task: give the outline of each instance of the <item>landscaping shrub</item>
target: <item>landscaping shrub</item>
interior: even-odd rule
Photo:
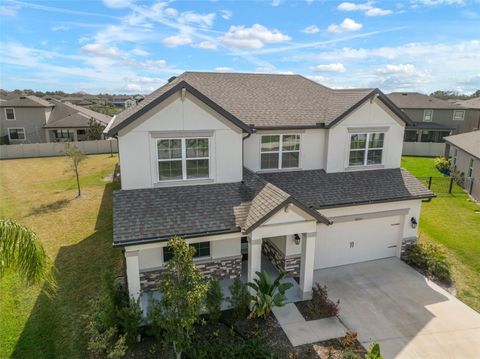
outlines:
[[[244,358],[253,359],[275,359],[276,357],[268,347],[260,339],[251,339],[236,345],[226,345],[221,343],[215,344],[208,342],[202,342],[188,349],[184,354],[184,358],[189,359],[240,359]]]
[[[251,317],[258,317],[267,318],[274,306],[283,306],[286,300],[285,291],[293,287],[293,283],[280,283],[286,275],[286,273],[281,273],[273,282],[266,270],[261,272],[256,272],[257,278],[254,278],[254,281],[246,284],[255,291],[255,295],[252,297],[253,303],[252,310],[250,314]]]
[[[342,354],[342,359],[362,359],[359,355],[350,350],[348,350]]]
[[[450,267],[444,255],[437,246],[430,244],[417,243],[415,244],[408,245],[405,250],[404,261],[409,264],[416,267],[425,272],[427,275],[443,282],[449,283],[451,279]]]
[[[334,316],[338,315],[339,309],[339,299],[336,303],[328,298],[328,293],[327,286],[322,286],[316,282],[313,288],[312,299],[308,301],[295,303],[304,316],[306,320],[312,320],[325,318]]]
[[[437,170],[441,173],[448,176],[450,173],[451,164],[451,160],[444,157],[439,157],[434,159],[434,164]]]
[[[342,345],[345,349],[351,349],[355,347],[357,342],[357,333],[354,331],[347,331],[346,335],[340,340]]]
[[[86,333],[88,338],[87,349],[94,358],[105,358],[114,359],[121,358],[126,354],[127,348],[125,335],[118,335],[118,331],[116,327],[111,327],[104,329],[98,323],[91,319],[86,326]]]
[[[218,280],[212,279],[209,286],[206,296],[206,308],[209,315],[210,320],[215,323],[219,320],[221,313],[221,305],[224,298],[223,294],[221,290],[220,284]]]
[[[243,283],[239,277],[236,277],[233,282],[231,286],[229,287],[231,295],[229,299],[230,304],[233,310],[233,315],[235,319],[238,319],[245,316],[248,310],[251,299],[250,293],[248,291],[248,287]]]
[[[380,347],[378,343],[373,343],[367,352],[366,356],[365,354],[365,359],[384,359],[381,355],[380,351]]]
[[[121,307],[117,309],[117,315],[121,329],[126,336],[126,340],[128,344],[132,344],[138,341],[140,333],[140,329],[142,322],[142,311],[138,300],[136,301],[130,298],[130,301]]]

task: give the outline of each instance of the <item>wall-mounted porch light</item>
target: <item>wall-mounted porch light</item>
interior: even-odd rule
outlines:
[[[411,225],[412,228],[416,228],[418,223],[416,219],[414,218],[416,217],[411,217],[410,221]]]
[[[301,241],[299,234],[295,234],[294,237],[294,241],[296,245],[299,245],[300,243],[300,239]]]

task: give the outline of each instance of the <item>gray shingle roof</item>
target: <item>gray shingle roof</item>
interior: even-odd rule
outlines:
[[[475,109],[480,109],[480,97],[475,97],[477,98],[473,98],[466,100],[456,101],[455,103],[466,108]]]
[[[318,213],[315,209],[353,204],[368,203],[431,197],[433,193],[425,188],[419,181],[405,170],[381,170],[327,174],[323,170],[297,171],[257,175],[245,168],[242,182],[232,183],[116,191],[113,198],[114,245],[122,245],[167,240],[174,235],[189,237],[220,233],[241,232],[248,233],[278,210],[291,203],[295,204],[321,222],[330,223],[328,219]]]
[[[415,92],[395,92],[387,95],[395,104],[397,106],[402,109],[466,109],[463,107],[455,104],[448,101]]]
[[[19,95],[19,96],[5,100],[0,102],[0,107],[53,107],[52,103],[36,96],[32,95]]]
[[[479,159],[480,159],[480,131],[479,130],[471,132],[465,133],[444,137],[444,140],[448,143],[458,148]]]
[[[434,122],[426,122],[418,121],[414,122],[413,121],[413,126],[407,126],[407,129],[422,129],[441,130],[455,130],[455,127],[449,126],[442,124]]]
[[[284,172],[261,174],[261,177],[287,192],[308,207],[318,209],[351,205],[384,202],[433,197],[435,195],[405,169],[381,169],[379,170],[370,170],[349,172],[327,173],[323,170],[312,170]]]
[[[191,86],[233,116],[245,124],[254,126],[258,128],[267,127],[293,127],[329,125],[360,101],[377,91],[373,89],[352,89],[336,90],[328,88],[299,75],[231,73],[186,72],[152,93],[137,105],[127,109],[117,115],[111,127],[113,129],[152,103],[177,85],[183,82]]]
[[[111,119],[111,117],[97,112],[81,106],[74,105],[70,103],[64,103],[58,100],[52,99],[51,102],[55,106],[50,116],[49,121],[44,127],[47,128],[85,128],[89,127],[89,122],[91,118],[101,123],[106,126]]]

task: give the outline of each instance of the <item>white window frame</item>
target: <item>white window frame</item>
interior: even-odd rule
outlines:
[[[453,120],[456,121],[464,121],[465,114],[465,110],[454,110],[453,115]],[[462,115],[461,119],[456,119],[456,113],[462,113]]]
[[[472,156],[469,161],[469,166],[468,173],[467,177],[470,178],[471,178],[473,174],[474,159]]]
[[[432,122],[433,120],[433,116],[434,110],[432,109],[425,109],[423,115],[423,121],[426,122]],[[429,112],[430,112],[430,119],[428,120],[424,119],[426,118],[426,113]]]
[[[26,139],[26,132],[24,127],[15,127],[11,128],[7,128],[8,136],[9,141],[25,141]],[[24,139],[12,139],[10,135],[10,130],[23,130]]]
[[[386,132],[353,132],[349,134],[348,157],[348,167],[362,167],[379,166],[383,165],[384,161],[385,142],[386,138]],[[366,135],[366,147],[362,149],[352,149],[351,147],[352,135]],[[357,152],[364,151],[365,153],[364,160],[363,164],[359,165],[354,165],[350,164],[350,155],[353,150]],[[368,164],[368,154],[369,150],[382,150],[381,162],[376,164]],[[369,148],[370,136],[373,134],[383,134],[383,146],[380,148],[374,147],[376,148]]]
[[[300,168],[301,148],[301,135],[298,133],[291,133],[279,134],[275,133],[273,134],[262,134],[260,137],[260,167],[259,165],[261,171],[272,171],[284,169],[296,169]],[[262,151],[262,138],[267,136],[279,136],[279,147],[277,151]],[[278,164],[277,168],[273,168],[263,169],[261,166],[262,158],[262,154],[273,154],[278,153]],[[283,150],[283,136],[298,136],[299,142],[299,150]],[[294,167],[283,167],[282,165],[283,157],[283,153],[298,153],[299,157],[298,162],[298,166]]]
[[[15,109],[13,108],[5,108],[4,111],[5,115],[5,119],[8,121],[14,121],[16,120],[16,116]],[[8,119],[7,112],[7,110],[12,110],[13,112],[14,118],[12,119]]]
[[[174,182],[183,181],[196,181],[200,180],[211,179],[211,142],[210,137],[200,136],[198,137],[182,137],[184,138],[176,137],[156,138],[155,145],[156,157],[157,177],[157,181],[160,183]],[[175,159],[160,159],[158,155],[158,143],[163,140],[181,140],[181,158]],[[179,159],[182,163],[182,179],[161,180],[160,177],[158,162],[164,162],[179,161]],[[198,157],[187,159],[186,154],[186,139],[208,139],[208,157]],[[209,173],[207,177],[187,178],[187,160],[205,160],[206,158],[208,161],[208,171]]]

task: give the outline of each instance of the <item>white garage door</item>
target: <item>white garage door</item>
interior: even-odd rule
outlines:
[[[377,259],[396,256],[397,250],[397,246],[400,245],[400,236],[402,224],[401,216],[393,216],[355,221],[335,223],[329,226],[321,226],[317,235],[316,246],[315,269],[330,267]]]

